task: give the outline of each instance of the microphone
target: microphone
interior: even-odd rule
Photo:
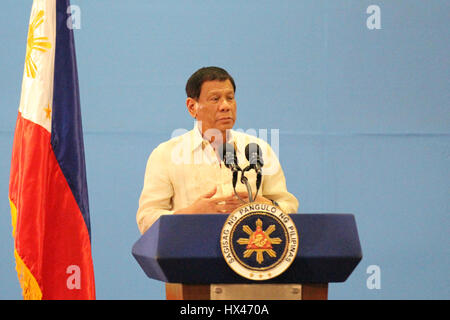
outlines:
[[[262,151],[259,145],[255,143],[250,143],[246,146],[245,151],[245,155],[250,164],[250,168],[255,169],[256,173],[259,174],[264,164],[262,153]]]
[[[230,169],[234,172],[236,171],[240,171],[241,169],[238,164],[238,160],[236,154],[236,152],[233,145],[229,143],[224,143],[221,147],[219,151],[222,155],[222,159],[226,167]]]
[[[226,167],[230,169],[233,173],[233,188],[237,187],[236,186],[238,173],[241,169],[238,164],[238,160],[236,154],[236,150],[235,150],[233,145],[229,143],[225,143],[220,147],[219,151],[223,161]]]
[[[245,155],[250,164],[247,168],[252,169],[254,169],[257,175],[256,182],[256,186],[257,190],[254,198],[253,201],[255,201],[257,197],[262,181],[262,177],[261,168],[263,167],[264,163],[262,155],[262,151],[260,147],[257,143],[250,143],[246,146],[245,151]]]

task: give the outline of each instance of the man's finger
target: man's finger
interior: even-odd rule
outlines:
[[[231,196],[221,196],[217,197],[211,198],[211,200],[217,202],[215,203],[223,202],[229,200],[233,199],[232,198]]]
[[[204,198],[210,198],[214,196],[216,194],[217,190],[217,186],[214,186],[214,188],[202,196]]]
[[[242,202],[231,202],[233,203],[228,202],[227,203],[219,204],[216,207],[217,211],[220,212],[226,213],[230,213],[243,204]]]
[[[217,202],[232,200],[238,200],[239,202],[239,198],[234,194],[226,196],[223,196],[217,197],[211,200],[215,200]],[[238,193],[239,197],[240,197],[245,200],[246,199],[248,198],[248,194],[245,192],[240,192],[242,193]]]
[[[236,208],[245,204],[245,203],[238,199],[227,199],[229,200],[216,201],[215,204],[220,206],[224,206],[234,207]]]

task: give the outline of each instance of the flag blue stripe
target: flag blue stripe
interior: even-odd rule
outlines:
[[[56,33],[55,48],[54,81],[51,142],[56,158],[80,209],[88,230],[90,237],[90,221],[88,192],[86,174],[85,157],[80,103],[78,77],[73,30],[67,27],[66,22],[68,17],[67,9],[70,4],[70,0],[56,0]]]

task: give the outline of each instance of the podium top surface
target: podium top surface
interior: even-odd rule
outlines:
[[[234,272],[226,263],[222,255],[220,244],[220,234],[228,215],[211,214],[197,215],[164,215],[133,245],[132,253],[148,277],[165,282],[195,284],[220,283],[251,283],[255,282],[243,278]],[[291,214],[290,216],[297,228],[299,237],[299,248],[295,260],[285,272],[276,278],[264,281],[264,283],[318,283],[341,282],[345,281],[362,258],[362,252],[357,231],[354,215],[350,214]]]

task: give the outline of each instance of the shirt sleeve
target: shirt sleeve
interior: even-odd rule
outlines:
[[[136,216],[136,218],[139,230],[142,235],[161,215],[168,214],[173,214],[172,198],[174,194],[173,186],[168,173],[167,163],[164,158],[167,154],[164,149],[164,144],[160,144],[151,154],[147,162],[143,188],[139,201],[139,207]]]
[[[284,213],[297,213],[299,203],[296,197],[287,190],[285,176],[278,158],[270,146],[266,143],[264,143],[264,148],[267,150],[262,152],[268,155],[264,157],[265,163],[263,169],[262,194],[265,197],[276,202]]]

